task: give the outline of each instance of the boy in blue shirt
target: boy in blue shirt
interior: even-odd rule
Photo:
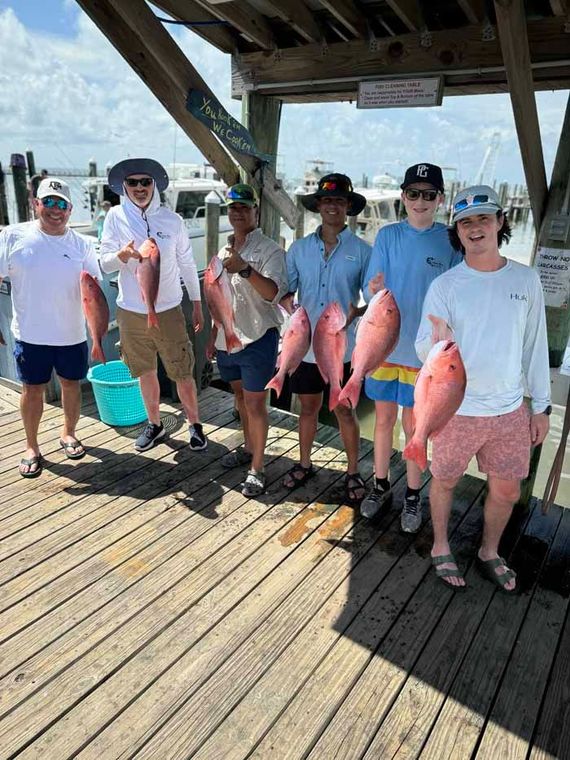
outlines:
[[[421,317],[423,301],[429,286],[435,278],[461,261],[461,256],[451,246],[445,225],[434,221],[437,210],[444,200],[444,185],[441,167],[421,162],[408,168],[402,186],[402,200],[408,216],[404,221],[383,227],[377,234],[366,278],[365,298],[371,298],[383,285],[392,291],[401,313],[401,325],[399,341],[393,353],[365,382],[365,394],[375,402],[376,413],[374,443],[375,482],[371,492],[361,503],[361,514],[369,519],[377,515],[383,506],[391,500],[392,494],[389,476],[389,465],[392,449],[393,431],[398,415],[398,407],[402,406],[402,423],[406,439],[410,439],[413,431],[413,397],[415,380],[421,366],[416,353],[414,344]],[[407,461],[407,488],[401,516],[401,527],[404,532],[416,533],[421,525],[420,499],[421,473],[415,462]]]

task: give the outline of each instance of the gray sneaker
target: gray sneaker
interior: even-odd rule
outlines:
[[[360,514],[367,519],[372,519],[377,516],[385,505],[389,505],[392,500],[392,490],[390,489],[384,491],[374,488],[366,498],[361,502],[360,509]]]
[[[416,533],[420,528],[422,520],[421,507],[421,503],[419,495],[410,495],[412,496],[405,497],[401,514],[401,531],[408,533]]]
[[[249,464],[252,460],[252,454],[241,447],[240,447],[235,450],[227,453],[221,459],[222,466],[228,469]]]

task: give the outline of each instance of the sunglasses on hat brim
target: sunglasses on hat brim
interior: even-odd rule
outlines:
[[[487,194],[478,194],[462,199],[454,204],[454,212],[458,212],[477,205],[489,204],[494,206],[499,212],[501,208],[494,199],[490,198]]]

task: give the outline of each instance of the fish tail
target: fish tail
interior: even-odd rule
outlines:
[[[228,353],[231,353],[242,350],[243,346],[241,342],[235,333],[226,334],[226,348]]]
[[[106,358],[102,347],[99,341],[97,343],[93,342],[91,354],[91,357],[94,362],[98,362],[106,364]]]
[[[160,329],[158,320],[156,312],[153,310],[148,312],[148,318],[147,323],[149,328],[153,327],[157,329]]]
[[[265,387],[265,390],[269,390],[273,389],[276,393],[277,397],[280,396],[283,388],[284,380],[284,374],[280,370],[267,384]]]
[[[361,386],[360,379],[356,377],[354,373],[349,379],[347,383],[341,391],[339,396],[338,403],[342,404],[347,407],[354,409],[357,407],[360,396]]]
[[[426,443],[415,436],[413,436],[409,443],[404,447],[403,454],[404,459],[415,462],[423,472],[427,469],[427,456]]]

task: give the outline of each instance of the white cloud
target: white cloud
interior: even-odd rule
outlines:
[[[66,37],[43,34],[26,28],[17,18],[17,9],[0,12],[0,111],[3,123],[0,138],[0,161],[7,163],[10,153],[33,148],[38,166],[85,166],[92,155],[101,166],[129,155],[147,154],[169,164],[174,152],[175,123],[163,107],[87,16],[70,0],[63,0],[68,17],[75,20]],[[354,104],[286,105],[283,109],[278,163],[290,178],[302,176],[307,159],[319,158],[333,162],[336,170],[349,172],[357,182],[364,173],[370,176],[386,171],[398,175],[411,163],[427,160],[457,168],[460,176],[469,181],[475,174],[494,131],[502,134],[497,173],[500,179],[518,183],[524,180],[509,96],[489,95],[485,96],[445,98],[442,108],[409,110],[359,111]],[[226,108],[239,119],[242,107],[230,98],[230,59],[182,27],[167,27]],[[558,141],[568,92],[538,93],[537,97],[547,171],[551,168]],[[177,161],[200,161],[202,157],[179,128],[176,138]]]

